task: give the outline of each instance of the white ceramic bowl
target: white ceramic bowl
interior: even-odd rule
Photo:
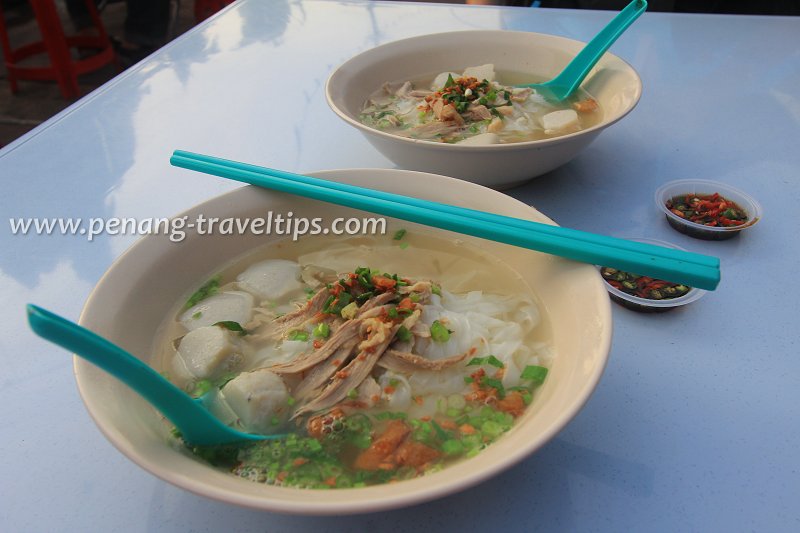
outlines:
[[[437,173],[456,177],[494,188],[508,188],[550,171],[570,161],[603,130],[621,119],[635,107],[641,95],[641,81],[635,70],[619,57],[609,53],[604,55],[581,86],[598,100],[603,110],[603,118],[597,125],[575,133],[544,140],[485,146],[469,146],[424,141],[400,137],[371,128],[361,123],[357,117],[370,94],[387,82],[414,79],[447,71],[459,72],[469,66],[493,63],[498,72],[530,73],[543,79],[553,78],[581,50],[585,43],[557,36],[528,32],[496,31],[461,31],[427,35],[396,41],[370,49],[350,59],[334,71],[327,82],[326,95],[329,105],[338,116],[361,131],[372,145],[401,168]]]
[[[536,252],[443,232],[447,235],[473,241],[515,269],[535,291],[551,324],[555,357],[546,381],[537,391],[533,403],[514,428],[476,456],[422,478],[374,487],[317,491],[283,488],[251,482],[215,469],[170,444],[169,427],[153,408],[127,387],[84,360],[75,357],[75,371],[78,387],[88,410],[105,436],[126,456],[160,478],[197,494],[247,507],[298,514],[335,514],[368,512],[414,504],[465,489],[517,463],[546,443],[577,414],[597,385],[607,361],[612,331],[610,303],[601,277],[592,265],[581,264]],[[164,235],[144,237],[115,262],[92,292],[79,322],[147,361],[157,330],[176,304],[219,267],[255,247],[269,243],[272,237],[246,235],[239,237],[189,234],[177,245]],[[401,193],[411,189],[420,197],[547,223],[553,223],[536,210],[506,195],[460,180],[410,171],[361,169],[318,172],[314,176]],[[264,217],[268,211],[310,217],[354,216],[353,210],[248,186],[210,200],[182,214],[194,220],[200,212],[207,217]]]

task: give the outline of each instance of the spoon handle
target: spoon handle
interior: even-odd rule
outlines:
[[[566,98],[581,84],[590,71],[604,54],[617,39],[647,8],[647,2],[643,0],[633,0],[605,27],[583,48],[559,75],[545,84],[558,95],[560,99]]]
[[[29,324],[37,335],[73,352],[117,378],[143,397],[177,426],[186,441],[195,444],[212,444],[231,441],[228,428],[206,410],[195,403],[191,397],[167,380],[151,367],[118,346],[79,325],[40,307],[29,304],[27,310]],[[220,440],[219,435],[228,436]]]

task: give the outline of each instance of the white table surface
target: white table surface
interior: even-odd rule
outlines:
[[[647,13],[614,45],[613,52],[630,62],[643,78],[644,94],[637,108],[569,164],[508,193],[537,207],[562,225],[613,235],[655,237],[722,258],[723,280],[718,290],[684,309],[661,315],[641,315],[614,305],[615,335],[609,364],[600,385],[581,413],[549,444],[512,470],[454,496],[397,511],[344,517],[305,517],[256,512],[201,498],[160,481],[125,458],[105,440],[87,414],[77,393],[69,354],[32,336],[24,322],[24,304],[32,301],[75,319],[92,287],[115,258],[134,242],[136,237],[12,236],[7,219],[22,217],[167,217],[238,185],[168,166],[170,151],[179,148],[295,171],[350,167],[393,167],[366,140],[327,109],[323,86],[330,71],[351,56],[377,44],[417,34],[472,28],[530,30],[587,40],[610,18],[609,12],[306,0],[249,1],[236,4],[0,151],[0,287],[5,301],[0,312],[0,399],[2,422],[0,437],[0,531],[396,531],[800,531],[800,345],[797,331],[800,185],[800,18]],[[672,231],[654,209],[652,194],[664,181],[693,177],[720,180],[750,192],[764,205],[764,220],[738,238],[723,242],[698,241]]]

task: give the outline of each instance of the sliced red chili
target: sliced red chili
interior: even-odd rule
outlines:
[[[746,212],[735,203],[721,196],[717,192],[709,195],[701,195],[689,194],[676,196],[666,201],[665,206],[675,215],[696,223],[714,227],[719,226],[730,227],[744,224],[748,219]]]

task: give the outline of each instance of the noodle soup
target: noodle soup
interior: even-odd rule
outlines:
[[[226,423],[248,432],[287,435],[280,439],[252,444],[189,448],[202,458],[241,477],[268,484],[307,488],[340,488],[364,486],[417,477],[475,455],[507,431],[533,400],[535,390],[545,379],[552,356],[550,325],[540,312],[533,292],[512,269],[471,245],[416,232],[389,237],[311,238],[275,245],[236,260],[203,283],[186,302],[180,302],[163,329],[157,345],[158,362],[170,379],[192,395],[209,395],[213,412]]]
[[[545,139],[577,132],[598,124],[603,115],[598,102],[582,89],[563,102],[553,102],[532,88],[519,88],[512,85],[531,82],[525,76],[515,73],[503,73],[497,81],[493,64],[467,68],[463,73],[446,72],[418,80],[386,83],[370,96],[359,115],[359,119],[363,124],[394,135],[427,141],[477,145],[503,144]]]

